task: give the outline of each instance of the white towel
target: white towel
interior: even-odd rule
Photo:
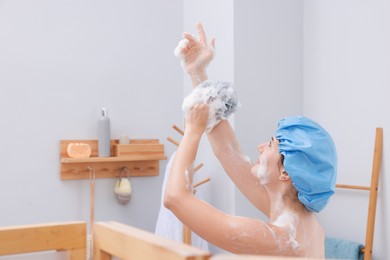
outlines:
[[[165,170],[162,192],[160,209],[156,225],[155,234],[180,242],[183,242],[183,225],[180,221],[171,211],[164,207],[163,203],[163,199],[171,167],[175,153],[173,153],[169,160]],[[194,246],[204,250],[208,250],[208,243],[193,232],[191,238],[192,242],[192,246]],[[197,197],[201,196],[201,192],[197,192]]]

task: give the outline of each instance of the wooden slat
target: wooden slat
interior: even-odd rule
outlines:
[[[160,237],[148,232],[115,222],[102,222],[94,224],[94,247],[96,259],[99,260],[106,259],[107,254],[125,260],[154,259],[165,260],[163,259],[172,260],[185,259],[198,260],[209,259],[211,255],[210,253],[175,241]]]
[[[157,139],[131,139],[129,143],[132,144],[158,144],[159,142],[159,140]]]
[[[374,232],[375,222],[376,208],[378,188],[379,180],[380,168],[382,156],[383,136],[383,128],[376,128],[376,134],[374,151],[372,171],[371,188],[370,193],[368,213],[366,235],[364,260],[368,260],[372,259],[372,255]]]
[[[16,254],[52,250],[64,250],[85,249],[86,243],[86,222],[68,222],[66,223],[52,223],[36,225],[9,227],[4,227],[0,228],[0,255]]]
[[[194,168],[194,173],[196,173],[200,168],[204,166],[204,165],[205,164],[201,163]]]
[[[162,144],[114,144],[113,148],[114,156],[121,157],[129,157],[134,156],[143,157],[141,156],[147,157],[150,155],[160,155],[164,158],[164,145]]]
[[[172,125],[173,129],[175,129],[179,134],[184,135],[184,131],[180,129],[177,125],[173,125],[173,127]]]
[[[150,154],[148,155],[137,155],[122,157],[101,157],[79,158],[61,158],[61,163],[67,164],[72,163],[107,163],[116,162],[137,161],[142,161],[161,160],[165,160],[166,156],[163,154]]]
[[[116,178],[120,175],[120,170],[125,166],[128,170],[128,176],[132,177],[139,176],[159,176],[159,160],[153,161],[126,161],[98,163],[90,164],[92,163],[71,163],[73,164],[63,163],[61,165],[61,180],[70,180],[89,179],[89,172],[88,167],[93,167],[96,174],[96,178]]]
[[[189,245],[193,244],[192,243],[192,233],[190,229],[190,228],[185,225],[183,225],[183,243]]]
[[[201,185],[211,180],[211,178],[209,177],[207,178],[203,179],[205,180],[200,181],[192,186],[194,187],[192,188],[196,188]]]
[[[80,249],[73,249],[68,251],[68,259],[71,260],[82,260],[86,259],[86,249],[84,248]]]
[[[369,186],[365,186],[351,185],[340,184],[336,184],[336,187],[339,188],[353,189],[364,190],[368,190],[369,192],[370,188]]]
[[[112,259],[111,255],[101,250],[95,250],[94,254],[94,258],[92,259],[97,260],[112,260]]]
[[[276,256],[256,255],[243,255],[225,254],[218,254],[220,255],[216,255],[211,258],[213,260],[295,260],[300,259],[296,257]],[[307,260],[318,260],[318,258],[304,258]]]
[[[173,139],[174,138],[168,137],[167,140],[174,144],[174,145],[178,147],[180,143]]]

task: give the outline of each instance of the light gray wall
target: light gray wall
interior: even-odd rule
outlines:
[[[235,1],[234,12],[234,68],[235,84],[242,106],[235,116],[235,129],[242,148],[254,162],[258,155],[257,145],[268,141],[274,134],[278,120],[285,116],[301,114],[303,97],[302,88],[302,36],[302,0],[281,0],[273,1],[241,0]],[[236,195],[236,213],[240,215],[259,217],[259,211],[251,205],[238,189]]]
[[[390,259],[390,249],[388,245],[390,230],[388,222],[390,218],[389,195],[390,180],[386,173],[386,167],[388,156],[390,120],[388,114],[390,107],[388,91],[390,84],[390,32],[388,28],[390,23],[390,2],[385,0],[371,1],[347,1],[308,0],[304,2],[304,113],[322,123],[333,136],[338,150],[339,162],[338,183],[370,185],[373,154],[375,127],[384,127],[384,149],[379,189],[373,253],[373,259]],[[369,194],[364,191],[353,191],[337,190],[336,194],[320,217],[328,235],[349,239],[364,243]]]
[[[111,120],[112,138],[117,138],[123,133],[128,133],[131,138],[157,138],[166,144],[165,154],[170,155],[174,149],[166,139],[172,132],[171,125],[181,119],[182,73],[172,52],[177,42],[177,36],[182,34],[183,14],[182,1],[145,0],[139,1],[93,1],[67,0],[60,1],[38,0],[2,0],[0,4],[0,78],[1,96],[0,109],[2,116],[0,144],[1,171],[0,192],[0,226],[61,221],[89,219],[89,181],[61,181],[59,170],[59,140],[64,139],[97,139],[97,120],[101,106],[107,106]],[[141,177],[131,178],[133,189],[133,198],[127,206],[120,206],[115,199],[113,193],[115,179],[100,179],[96,181],[95,215],[96,221],[113,220],[153,231],[160,203],[162,175],[155,177]],[[159,166],[161,175],[167,161],[162,161]]]

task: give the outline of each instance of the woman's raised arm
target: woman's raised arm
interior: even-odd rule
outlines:
[[[228,175],[239,189],[248,199],[253,205],[269,217],[270,207],[270,203],[269,196],[263,185],[260,185],[259,180],[251,172],[252,164],[248,156],[245,155],[241,149],[234,131],[227,120],[222,120],[219,124],[215,126],[211,132],[207,136],[214,153]]]
[[[252,175],[251,170],[252,164],[246,155],[242,152],[235,134],[228,121],[223,120],[208,134],[208,138],[214,152],[229,176],[238,187],[243,194],[250,200],[252,204],[268,216],[269,214],[269,197],[263,186],[259,185],[259,180]],[[194,88],[204,81],[208,79],[206,68],[214,57],[215,40],[213,37],[208,44],[202,23],[197,23],[198,40],[189,33],[183,33],[183,38],[175,50],[175,55],[181,58],[183,67],[190,77]]]

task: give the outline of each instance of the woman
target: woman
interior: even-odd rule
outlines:
[[[229,176],[245,196],[261,211],[270,218],[268,222],[250,218],[227,215],[194,196],[190,188],[191,172],[190,166],[195,159],[200,140],[208,125],[210,113],[208,103],[194,104],[189,110],[186,119],[184,136],[180,143],[173,162],[165,194],[164,205],[169,209],[190,229],[209,242],[232,253],[293,256],[324,258],[324,232],[314,213],[324,208],[333,192],[335,184],[337,158],[333,141],[326,131],[316,123],[306,117],[289,117],[280,121],[274,137],[269,142],[258,145],[259,156],[257,162],[253,165],[242,152],[233,130],[227,120],[222,120],[211,128],[207,135],[214,152]],[[191,78],[194,88],[207,79],[206,67],[213,58],[214,38],[208,44],[201,24],[197,24],[199,40],[186,33],[182,34],[184,38],[174,52],[183,59],[183,66]]]

